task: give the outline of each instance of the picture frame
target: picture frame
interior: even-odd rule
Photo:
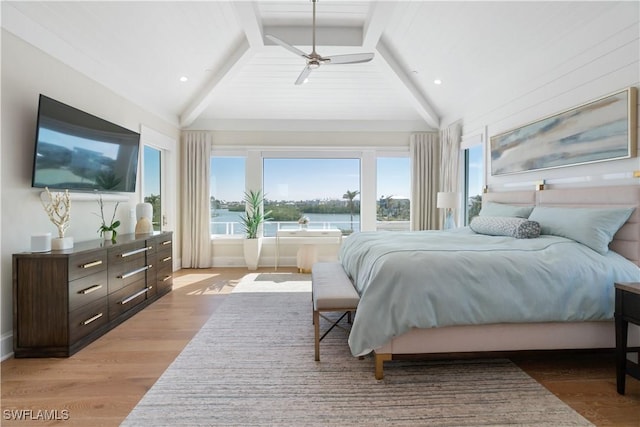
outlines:
[[[519,173],[635,157],[637,150],[637,87],[629,87],[625,89],[572,108],[490,137],[491,176]]]

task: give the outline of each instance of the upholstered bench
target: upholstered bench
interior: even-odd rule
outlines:
[[[359,295],[339,262],[319,262],[312,265],[312,291],[313,313],[313,321],[315,333],[315,360],[320,361],[319,350],[319,343],[335,326],[342,327],[338,324],[347,314],[349,322],[351,319],[351,313],[356,310],[359,300]],[[321,337],[320,335],[320,317],[330,322],[331,326]],[[336,321],[323,316],[321,312],[344,312],[340,318]]]

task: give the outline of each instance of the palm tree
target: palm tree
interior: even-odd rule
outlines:
[[[343,195],[343,199],[348,199],[348,204],[350,212],[351,231],[353,231],[353,213],[354,205],[353,201],[356,196],[360,194],[360,192],[356,190],[357,191],[351,191],[347,190],[345,194]]]

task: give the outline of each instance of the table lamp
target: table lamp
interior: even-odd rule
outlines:
[[[458,202],[458,193],[454,192],[437,192],[437,208],[445,209],[445,214],[444,229],[451,229],[455,227],[455,222],[453,216],[453,209],[457,208]]]

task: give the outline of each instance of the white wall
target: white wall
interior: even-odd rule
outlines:
[[[60,62],[3,30],[2,35],[2,81],[2,121],[0,154],[1,190],[2,199],[0,219],[1,240],[0,287],[1,357],[5,357],[12,352],[12,254],[30,250],[30,235],[42,232],[51,232],[55,236],[56,230],[49,220],[40,203],[39,195],[42,190],[31,188],[31,178],[38,98],[41,93],[130,129],[140,132],[141,126],[145,125],[177,141],[180,133],[176,127],[155,116]],[[75,242],[99,238],[96,231],[101,221],[93,214],[98,211],[95,201],[72,201],[70,226],[66,235],[74,237]],[[141,198],[139,193],[127,195],[127,201],[119,205],[117,218],[123,222],[121,230],[133,230],[129,212]],[[110,202],[107,208],[112,210],[114,203]]]
[[[544,58],[531,56],[527,65],[528,73],[517,75],[504,71],[496,70],[495,79],[469,99],[466,110],[444,119],[442,123],[450,123],[462,117],[466,136],[484,132],[485,126],[489,137],[574,107],[628,87],[640,85],[640,50],[639,7],[638,2],[624,2],[600,16],[588,25],[568,31],[563,38],[556,40],[554,48],[549,50],[549,54],[564,55],[558,68],[550,68]],[[491,177],[487,172],[487,183],[492,190],[504,189],[515,183],[528,184],[543,179],[550,183],[550,187],[594,185],[640,184],[640,180],[632,178],[632,170],[640,170],[640,157],[629,159],[572,166],[533,172]],[[591,49],[576,52],[571,45],[576,38],[592,40]],[[485,161],[485,171],[489,171],[489,162]]]

